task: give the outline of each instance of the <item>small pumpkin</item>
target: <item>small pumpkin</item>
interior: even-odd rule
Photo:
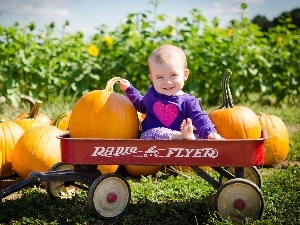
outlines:
[[[113,85],[122,78],[115,77],[108,81],[104,90],[94,90],[82,96],[75,104],[70,117],[69,128],[70,137],[75,138],[97,138],[130,139],[138,137],[139,127],[139,122],[137,112],[133,105],[126,96],[113,92]]]
[[[60,140],[56,138],[58,136],[64,133],[63,131],[54,126],[48,125],[44,125],[40,126],[37,126],[27,130],[21,137],[16,144],[12,152],[12,165],[14,170],[20,177],[24,179],[28,178],[29,174],[34,171],[43,172],[47,171],[56,163],[61,161]]]
[[[0,150],[2,158],[0,165],[1,165],[1,170],[0,177],[2,178],[11,176],[13,174],[12,163],[11,164],[13,150],[18,141],[24,133],[24,132],[23,128],[16,123],[12,121],[8,121],[4,122],[0,121]]]
[[[71,111],[67,112],[64,112],[60,114],[54,119],[53,124],[53,125],[62,130],[67,131],[69,128],[69,122],[71,114]]]
[[[137,165],[125,165],[124,167],[126,171],[127,171],[129,175],[136,177],[145,176],[147,176],[152,175],[150,176],[156,175],[157,172],[162,171],[163,171],[164,167],[165,166],[159,165],[155,166]]]
[[[268,133],[269,137],[268,139],[264,141],[265,154],[264,159],[264,165],[269,166],[280,163],[285,160],[288,154],[289,150],[289,135],[287,126],[285,124],[278,116],[265,114],[266,113],[262,113],[258,115],[261,125],[262,129],[266,130]]]
[[[183,172],[190,172],[188,173],[193,172],[195,171],[189,166],[172,166],[172,167],[175,171],[176,173],[176,171]],[[211,167],[207,166],[197,166],[204,171],[210,171],[211,169]]]
[[[47,121],[46,123],[45,120],[40,120],[36,119],[38,114],[39,109],[42,102],[38,100],[39,101],[36,101],[28,114],[28,117],[19,117],[14,120],[14,122],[15,122],[23,128],[24,130],[25,131],[32,127],[36,126],[45,125],[49,125]]]
[[[30,107],[30,108],[29,112],[23,113],[22,113],[15,118],[15,120],[19,119],[28,118],[31,111],[34,106],[36,101],[31,97],[26,95],[21,94],[20,96],[21,100],[29,103]],[[36,120],[44,122],[46,124],[50,125],[51,123],[51,119],[46,115],[42,113],[37,112],[37,114],[35,118]],[[43,102],[39,100],[40,104]],[[40,106],[39,108],[36,110],[39,110]]]
[[[257,115],[250,108],[243,106],[234,106],[231,93],[229,86],[229,79],[232,73],[228,68],[224,74],[222,78],[222,97],[223,103],[221,107],[210,112],[209,117],[214,124],[218,133],[224,138],[229,139],[255,139],[260,138],[261,134],[261,127],[260,122]]]
[[[97,169],[100,170],[101,174],[115,173],[118,169],[119,167],[119,165],[98,165]]]

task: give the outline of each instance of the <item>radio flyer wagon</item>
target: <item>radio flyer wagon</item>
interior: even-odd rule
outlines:
[[[62,162],[57,163],[47,172],[32,172],[28,178],[0,193],[0,199],[29,185],[44,182],[47,193],[53,197],[74,195],[74,189],[82,188],[88,191],[88,206],[95,215],[104,220],[112,220],[124,214],[129,206],[131,198],[130,186],[125,178],[119,174],[103,174],[97,169],[97,165],[146,165],[189,166],[195,171],[197,175],[204,179],[217,190],[216,195],[216,206],[217,210],[223,218],[235,221],[245,218],[259,219],[262,215],[264,210],[264,198],[260,189],[262,180],[259,172],[256,166],[264,164],[264,141],[268,136],[266,132],[262,131],[261,138],[257,139],[192,140],[156,140],[122,139],[76,138],[71,138],[68,133],[60,136]],[[197,166],[209,166],[220,174],[219,181]]]

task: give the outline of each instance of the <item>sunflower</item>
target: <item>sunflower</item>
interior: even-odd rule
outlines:
[[[88,48],[88,53],[93,56],[96,57],[99,55],[99,51],[97,47],[95,45],[91,44]]]

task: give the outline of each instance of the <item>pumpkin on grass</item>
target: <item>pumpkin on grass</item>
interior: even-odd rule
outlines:
[[[218,133],[224,138],[229,139],[255,139],[260,138],[261,134],[261,126],[258,117],[250,108],[242,106],[234,106],[231,93],[229,86],[229,79],[232,73],[228,68],[224,74],[222,78],[222,99],[223,103],[221,107],[210,112],[209,116],[211,120],[214,124]]]
[[[39,101],[40,100],[36,101],[32,107],[31,106],[30,112],[29,112],[27,117],[19,117],[14,120],[14,122],[15,122],[23,128],[24,130],[25,131],[32,127],[42,125],[49,125],[49,123],[44,120],[40,120],[36,119],[37,117],[40,106],[42,103],[43,102]]]
[[[115,173],[118,169],[119,167],[119,165],[98,165],[97,169],[100,170],[101,174]]]
[[[288,154],[289,150],[289,135],[288,130],[284,122],[278,117],[274,115],[268,115],[264,113],[262,113],[258,115],[261,125],[262,129],[266,130],[268,133],[269,137],[268,139],[264,141],[265,154],[264,159],[264,165],[269,166],[280,163],[284,160],[285,160]]]
[[[25,95],[21,94],[20,96],[21,100],[29,103],[30,107],[30,108],[29,112],[23,113],[22,113],[15,118],[15,120],[26,118],[28,118],[30,113],[36,102],[32,97]],[[44,122],[44,124],[46,124],[50,125],[51,123],[51,119],[46,115],[42,113],[37,112],[36,116],[35,117],[36,120]],[[39,110],[40,106],[42,102],[43,101],[38,100],[39,104],[39,106],[37,110]]]
[[[137,112],[133,105],[126,96],[113,92],[113,85],[122,78],[115,77],[108,81],[105,90],[94,90],[82,96],[75,104],[70,117],[69,128],[70,138],[96,138],[119,139],[117,138],[126,139],[138,138],[139,122]]]
[[[28,178],[29,174],[34,171],[42,172],[46,172],[56,163],[61,161],[60,140],[56,138],[58,136],[64,133],[63,131],[54,126],[46,125],[39,126],[33,127],[24,132],[16,144],[12,152],[12,164],[13,168],[18,175],[24,179]]]
[[[156,175],[157,172],[162,171],[164,170],[164,166],[160,165],[154,166],[135,165],[125,165],[124,167],[126,171],[127,171],[129,175],[136,177],[152,175]]]
[[[71,110],[70,112],[64,112],[60,114],[54,119],[53,124],[53,125],[62,130],[67,131],[69,128],[69,122],[71,114]]]
[[[11,164],[13,150],[18,141],[24,133],[24,132],[23,128],[16,123],[12,121],[8,121],[4,122],[0,121],[0,148],[2,159],[0,163],[1,169],[0,177],[3,178],[11,176],[13,174],[12,163]]]

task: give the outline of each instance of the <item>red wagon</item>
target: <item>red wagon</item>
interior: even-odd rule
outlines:
[[[56,164],[46,173],[36,172],[31,173],[28,179],[23,181],[18,184],[0,192],[0,199],[28,185],[44,182],[47,193],[54,197],[72,195],[77,187],[88,191],[88,204],[91,211],[97,216],[105,220],[112,220],[124,214],[129,206],[131,197],[130,187],[126,179],[118,174],[102,174],[96,167],[101,164],[106,165],[110,164],[121,165],[143,165],[190,166],[197,174],[208,182],[217,190],[216,197],[216,203],[217,209],[222,217],[234,221],[245,218],[259,219],[263,215],[264,205],[264,200],[261,190],[261,176],[256,166],[264,164],[264,141],[267,137],[267,133],[263,131],[260,139],[191,140],[156,140],[122,139],[76,138],[70,138],[69,133],[58,137],[61,142],[61,150],[62,162]],[[197,166],[209,166],[221,175],[218,181]]]

